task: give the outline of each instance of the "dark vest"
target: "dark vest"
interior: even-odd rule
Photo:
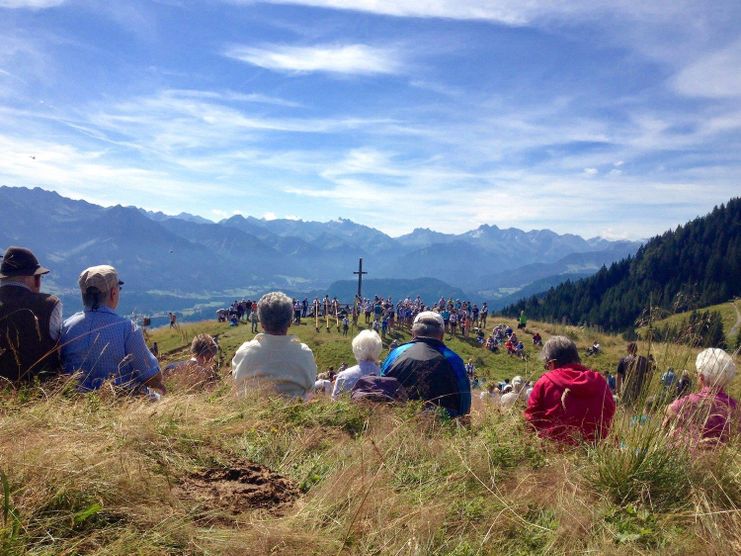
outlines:
[[[23,381],[32,381],[35,376],[43,377],[60,372],[60,363],[57,342],[50,337],[49,332],[50,317],[55,306],[59,301],[56,297],[48,294],[34,293],[24,288],[9,285],[0,288],[0,375],[14,382]]]

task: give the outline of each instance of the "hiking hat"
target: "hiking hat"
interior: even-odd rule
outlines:
[[[418,314],[414,319],[413,324],[421,323],[434,323],[440,328],[444,329],[444,320],[440,314],[432,311],[423,311]]]
[[[95,288],[101,292],[106,292],[112,290],[115,285],[121,286],[125,283],[120,281],[116,269],[108,265],[99,265],[85,269],[81,274],[78,281],[79,287],[83,293],[87,291],[91,287]]]
[[[29,249],[15,246],[11,246],[6,249],[0,269],[0,278],[9,278],[17,276],[31,276],[42,275],[51,271],[40,265],[36,257]]]

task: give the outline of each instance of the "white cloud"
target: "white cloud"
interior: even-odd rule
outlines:
[[[390,49],[378,48],[360,44],[350,44],[348,45],[327,45],[303,47],[284,45],[267,45],[260,47],[236,45],[227,49],[225,53],[227,57],[271,70],[291,72],[322,72],[357,75],[392,74],[401,72],[403,68],[399,54]]]
[[[30,9],[34,10],[43,9],[59,6],[67,0],[0,0],[0,8],[19,9]]]
[[[685,67],[675,76],[671,82],[676,91],[683,95],[714,98],[741,97],[741,41],[737,41],[724,49],[702,56]]]
[[[270,211],[263,214],[262,217],[264,220],[268,220],[268,221],[277,219],[277,217],[276,213]]]
[[[591,168],[584,168],[583,173],[588,176],[593,176],[598,175],[599,171],[597,168],[593,168],[589,167]]]
[[[482,20],[511,25],[524,25],[538,19],[550,18],[569,20],[576,17],[591,18],[600,13],[621,13],[626,17],[633,19],[670,17],[687,9],[688,5],[698,2],[673,0],[665,1],[646,2],[627,0],[572,0],[565,2],[550,0],[375,0],[257,0],[265,3],[299,5],[330,9],[359,11],[388,16],[455,19],[460,20]],[[238,4],[254,4],[255,0],[226,0]]]

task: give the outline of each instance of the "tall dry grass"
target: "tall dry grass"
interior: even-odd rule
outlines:
[[[528,430],[517,410],[506,414],[475,399],[471,422],[467,427],[425,412],[416,403],[397,407],[356,405],[319,398],[303,404],[256,394],[237,400],[227,382],[205,390],[171,382],[168,395],[159,402],[117,396],[110,388],[81,396],[69,381],[62,380],[42,386],[0,391],[0,483],[3,489],[0,554],[174,554],[377,554],[381,555],[578,554],[741,554],[741,446],[736,438],[719,449],[695,452],[676,447],[667,435],[661,402],[644,412],[645,403],[618,410],[610,437],[599,445],[565,449],[541,441]],[[200,469],[230,465],[245,460],[257,462],[291,479],[303,494],[294,505],[279,513],[256,509],[235,515],[184,498],[178,487],[188,475]],[[606,352],[586,362],[596,368],[612,368],[624,341],[594,329],[537,325],[547,333],[567,333],[583,346],[598,338]],[[646,386],[644,398],[660,394],[659,372],[668,366],[690,369],[696,351],[686,345],[649,344],[660,367]],[[319,357],[345,358],[328,338],[312,346]],[[502,357],[489,359],[511,373],[527,367]],[[168,332],[173,350],[189,342],[183,331]],[[224,335],[225,350],[238,345],[238,339]]]

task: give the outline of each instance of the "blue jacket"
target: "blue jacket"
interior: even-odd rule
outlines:
[[[457,417],[469,413],[471,405],[471,389],[463,361],[457,354],[445,346],[443,342],[430,338],[418,338],[393,350],[388,356],[381,366],[380,375],[394,377],[405,387],[409,399],[421,399],[445,408],[451,417]]]

